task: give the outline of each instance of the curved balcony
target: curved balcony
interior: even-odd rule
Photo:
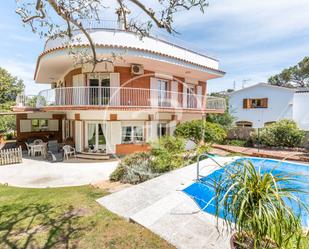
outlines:
[[[61,109],[67,107],[72,107],[77,109],[84,106],[94,107],[94,109],[101,108],[103,109],[108,108],[112,109],[123,108],[138,108],[186,110],[190,111],[190,110],[202,112],[210,111],[219,112],[223,112],[226,106],[224,98],[211,97],[194,94],[185,94],[177,92],[167,91],[160,91],[155,89],[116,87],[90,87],[84,86],[82,87],[69,87],[44,90],[40,92],[37,98],[37,108]]]

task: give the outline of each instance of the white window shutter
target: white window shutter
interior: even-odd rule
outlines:
[[[58,131],[59,127],[59,121],[55,119],[53,120],[48,120],[48,130],[51,131]]]
[[[120,106],[120,74],[118,73],[110,73],[110,88],[111,86],[110,95],[110,104],[113,106]]]
[[[158,83],[156,78],[151,77],[150,80],[150,100],[151,106],[158,106]]]
[[[31,132],[31,120],[20,120],[20,132]]]
[[[171,106],[175,108],[178,108],[179,107],[178,92],[178,82],[176,81],[172,81],[171,84],[171,89],[172,93],[171,96],[172,94],[171,99]]]
[[[187,108],[187,85],[185,84],[183,84],[183,96],[182,94],[183,98],[183,108]]]
[[[196,91],[197,97],[197,108],[200,108],[198,109],[202,108],[202,102],[203,98],[202,93],[202,86],[197,86],[196,90],[197,92]]]

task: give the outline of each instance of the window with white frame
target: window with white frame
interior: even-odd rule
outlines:
[[[123,126],[122,129],[122,143],[140,143],[144,141],[143,127],[141,126]]]

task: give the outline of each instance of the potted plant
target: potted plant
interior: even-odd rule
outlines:
[[[294,184],[295,179],[289,175],[275,174],[271,171],[262,173],[261,168],[257,168],[249,161],[243,161],[240,163],[236,163],[232,167],[224,168],[224,174],[218,177],[213,182],[215,189],[215,201],[217,222],[222,217],[225,227],[230,231],[235,231],[231,238],[231,248],[237,249],[284,248],[308,248],[309,238],[302,230],[300,218],[295,215],[293,211],[286,203],[293,202],[300,208],[308,210],[304,203],[301,202],[295,193],[302,190],[293,187],[288,182],[293,180]]]

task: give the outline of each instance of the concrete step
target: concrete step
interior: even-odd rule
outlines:
[[[106,160],[110,159],[110,155],[103,153],[84,152],[81,152],[76,155],[77,158],[85,159],[96,160]]]

